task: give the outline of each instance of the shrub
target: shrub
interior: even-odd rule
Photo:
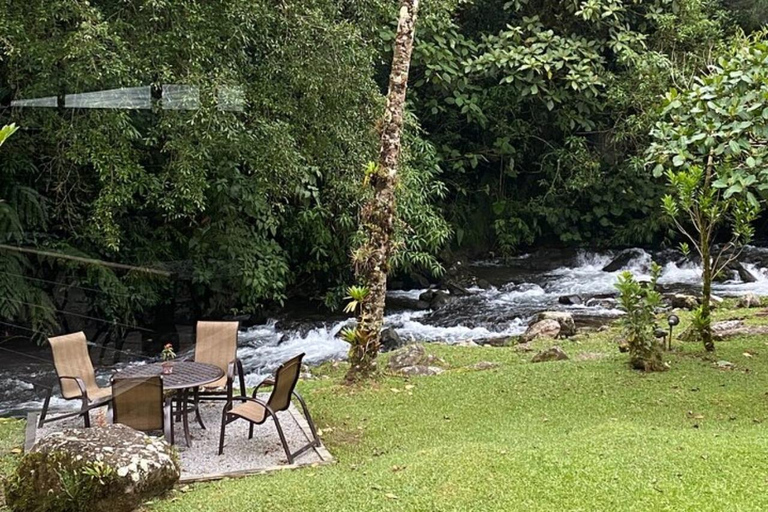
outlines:
[[[619,292],[620,308],[627,314],[621,319],[623,334],[628,346],[630,355],[630,361],[633,368],[645,371],[662,371],[666,368],[662,360],[662,347],[654,334],[655,326],[655,311],[661,302],[661,295],[656,289],[657,281],[662,269],[657,263],[652,263],[650,281],[640,282],[628,271],[621,273],[615,286]]]

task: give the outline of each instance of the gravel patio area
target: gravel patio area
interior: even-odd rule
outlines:
[[[248,440],[248,421],[241,420],[228,424],[223,455],[218,456],[218,445],[223,402],[202,402],[201,413],[207,429],[202,429],[191,414],[189,420],[192,442],[191,448],[185,445],[181,422],[174,422],[176,446],[179,452],[182,468],[181,482],[212,480],[227,477],[241,476],[280,469],[332,462],[332,457],[322,444],[296,457],[293,465],[288,464],[273,421],[268,419],[264,424],[254,427],[254,439]],[[305,419],[292,404],[289,410],[277,413],[291,452],[295,451],[309,442],[311,434]],[[37,439],[41,439],[50,433],[68,428],[83,428],[82,418],[74,418],[46,424],[42,429],[36,429],[37,413],[31,413],[28,419],[26,449],[30,448]],[[92,425],[106,425],[106,408],[101,408],[91,413]],[[267,395],[259,398],[267,399]]]

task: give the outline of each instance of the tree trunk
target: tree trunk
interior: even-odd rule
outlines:
[[[701,315],[700,334],[706,351],[712,352],[716,349],[712,338],[711,317],[711,287],[713,275],[712,274],[712,265],[710,252],[709,241],[706,237],[703,237],[702,252],[702,260],[703,270],[702,277],[703,285],[702,292]]]
[[[375,368],[375,361],[380,345],[380,336],[383,319],[387,284],[388,262],[392,252],[392,239],[395,223],[395,195],[407,86],[419,0],[401,0],[397,33],[395,40],[386,111],[383,120],[378,165],[368,177],[374,195],[361,209],[361,223],[366,236],[363,245],[356,253],[355,267],[359,280],[369,291],[360,305],[355,338],[350,349],[350,369],[346,379],[354,380],[371,373]]]
[[[711,352],[715,350],[714,342],[712,338],[711,319],[711,288],[713,277],[713,273],[711,255],[711,233],[714,227],[715,220],[704,212],[699,212],[700,239],[702,262],[703,269],[702,278],[702,293],[700,334],[706,351]],[[714,155],[711,149],[707,161],[704,186],[705,190],[710,187],[714,170]]]

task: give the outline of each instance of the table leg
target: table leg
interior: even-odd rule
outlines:
[[[194,401],[196,418],[199,424],[202,429],[207,429],[202,419],[200,409],[199,388],[195,388],[193,392]]]
[[[191,447],[191,439],[189,427],[188,416],[188,390],[184,389],[181,393],[182,397],[182,419],[185,438],[187,447]]]

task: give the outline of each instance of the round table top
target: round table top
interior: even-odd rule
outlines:
[[[185,361],[173,362],[173,371],[169,374],[162,374],[162,363],[155,363],[132,366],[119,371],[114,376],[118,378],[143,377],[152,377],[161,375],[163,379],[163,387],[168,390],[192,388],[203,386],[216,381],[224,376],[224,372],[219,367],[210,364]]]

